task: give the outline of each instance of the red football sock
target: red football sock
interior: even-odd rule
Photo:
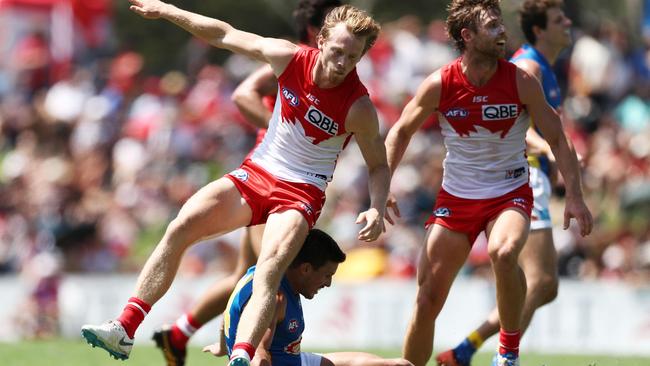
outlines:
[[[519,345],[521,337],[521,331],[519,330],[509,332],[501,328],[499,335],[499,348],[498,350],[499,354],[512,353],[518,356],[519,354]]]
[[[172,344],[175,348],[185,348],[189,340],[198,329],[200,329],[203,324],[198,323],[188,312],[179,317],[172,327],[171,329],[170,340]]]
[[[134,338],[135,332],[147,314],[151,310],[151,306],[143,301],[135,297],[130,297],[122,313],[117,319],[125,329],[127,334],[130,338]]]

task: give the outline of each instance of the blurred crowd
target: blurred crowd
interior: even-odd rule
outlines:
[[[200,187],[238,166],[255,142],[255,129],[248,125],[229,98],[234,87],[258,65],[235,54],[220,66],[205,61],[206,46],[193,39],[185,50],[189,67],[159,75],[146,74],[145,60],[139,53],[127,52],[89,57],[63,65],[53,63],[45,35],[31,32],[18,42],[0,75],[0,273],[22,273],[36,281],[34,302],[51,300],[51,288],[62,273],[121,272],[137,271],[185,200]],[[563,55],[555,68],[566,95],[562,113],[565,128],[582,159],[585,195],[596,221],[594,232],[584,239],[572,227],[563,231],[562,182],[558,179],[552,206],[561,276],[578,279],[617,279],[639,284],[650,280],[650,32],[637,42],[619,24],[605,21],[592,29],[576,29],[574,46]],[[375,243],[362,245],[357,239],[356,215],[367,206],[367,173],[358,149],[352,143],[341,156],[318,226],[333,234],[350,256],[337,275],[342,279],[361,280],[383,276],[413,279],[424,234],[423,224],[431,212],[440,184],[445,151],[434,115],[415,137],[391,185],[403,216]],[[379,111],[383,134],[389,129],[420,82],[432,71],[458,56],[446,38],[443,20],[424,24],[416,17],[407,16],[384,25],[382,37],[357,68]],[[240,235],[236,232],[192,247],[185,256],[180,271],[181,275],[196,275],[229,270],[234,262]],[[491,276],[484,239],[478,239],[463,271],[466,275]],[[513,37],[510,52],[520,46]]]

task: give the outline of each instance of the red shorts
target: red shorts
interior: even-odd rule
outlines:
[[[494,219],[503,211],[510,208],[515,208],[525,212],[530,219],[533,203],[533,197],[531,188],[527,183],[520,187],[502,196],[489,199],[467,199],[454,196],[450,194],[441,188],[437,197],[433,213],[424,226],[428,228],[430,225],[435,223],[451,230],[467,234],[470,244],[473,244],[480,232],[484,230],[489,222]]]
[[[256,225],[265,223],[270,214],[294,209],[300,212],[306,219],[310,229],[315,225],[325,201],[325,193],[313,185],[305,183],[297,183],[280,180],[258,165],[249,160],[245,160],[239,169],[224,175],[233,182],[252,210],[252,218],[248,226]]]

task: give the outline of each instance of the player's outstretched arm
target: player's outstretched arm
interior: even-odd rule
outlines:
[[[173,5],[157,0],[129,0],[131,4],[129,9],[147,19],[165,19],[173,23],[199,38],[218,48],[226,49],[252,58],[270,64],[276,75],[281,74],[298,48],[295,44],[285,40],[270,38],[265,38],[255,34],[238,30],[226,22],[181,9]]]
[[[355,102],[350,109],[346,122],[346,129],[355,134],[355,138],[367,165],[369,176],[370,209],[360,213],[357,219],[357,223],[366,223],[359,233],[358,239],[365,241],[375,241],[385,230],[384,221],[388,192],[390,185],[390,174],[387,163],[385,149],[379,131],[379,124],[375,108],[370,99],[366,96]]]
[[[440,72],[436,71],[424,80],[417,90],[415,95],[404,108],[400,117],[393,127],[389,131],[385,140],[385,144],[387,155],[387,160],[391,173],[395,171],[403,156],[412,137],[428,117],[437,110],[440,98],[441,81]]]
[[[579,224],[581,235],[586,236],[592,231],[593,219],[589,210],[584,202],[581,183],[580,168],[575,151],[571,149],[563,130],[559,116],[546,101],[539,81],[533,76],[522,70],[518,70],[517,77],[517,84],[521,101],[526,105],[529,113],[549,145],[556,158],[557,165],[564,178],[566,187],[566,199],[564,219],[564,228],[568,229],[571,218],[575,218]]]

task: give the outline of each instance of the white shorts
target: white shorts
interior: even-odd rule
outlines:
[[[307,352],[302,352],[300,353],[301,361],[301,366],[320,366],[322,357],[321,355]]]
[[[533,194],[533,207],[531,217],[530,231],[552,228],[552,224],[550,215],[549,206],[551,194],[551,186],[550,181],[546,174],[541,169],[534,167],[530,167],[530,184]]]

